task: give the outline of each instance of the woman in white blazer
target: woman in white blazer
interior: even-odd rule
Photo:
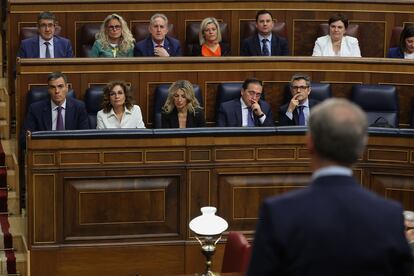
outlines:
[[[361,57],[361,54],[357,38],[349,36],[345,36],[345,33],[348,26],[348,20],[346,16],[342,14],[338,13],[333,15],[328,21],[329,29],[329,34],[325,36],[320,37],[316,40],[312,56],[330,56],[353,57]]]

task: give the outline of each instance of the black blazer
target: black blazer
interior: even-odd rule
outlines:
[[[219,108],[217,121],[216,124],[217,127],[242,127],[242,115],[240,97],[232,100],[222,103]],[[259,104],[263,112],[266,116],[265,120],[262,125],[258,117],[254,115],[255,126],[274,126],[273,116],[270,105],[266,102],[260,99]]]
[[[288,108],[289,104],[289,101],[287,104],[283,105],[279,108],[279,125],[282,126],[294,126],[299,124],[299,120],[298,116],[297,107],[293,112],[293,120],[286,116],[286,114],[285,114]],[[309,98],[309,108],[312,109],[315,105],[319,103],[320,102]]]
[[[187,112],[187,116],[186,127],[189,128],[201,127],[205,127],[205,120],[203,111],[200,109],[196,109],[195,116],[193,113]],[[162,128],[179,128],[178,113],[176,108],[174,108],[171,113],[167,113],[163,112],[161,114],[161,124]]]
[[[259,39],[257,34],[254,35],[248,38],[243,41],[240,53],[241,56],[261,56],[262,54]],[[271,45],[271,55],[274,56],[285,56],[289,55],[289,52],[288,43],[286,39],[273,34],[272,36]]]
[[[231,55],[231,51],[230,46],[228,43],[224,42],[220,42],[219,44],[221,49],[221,56],[229,56]],[[191,55],[194,56],[201,56],[201,45],[199,44],[193,44],[192,51]]]

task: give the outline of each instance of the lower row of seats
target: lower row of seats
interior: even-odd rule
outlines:
[[[351,100],[359,105],[367,113],[369,125],[389,127],[399,127],[399,103],[398,94],[395,86],[389,85],[371,85],[359,84],[352,87]],[[96,127],[96,114],[101,109],[101,105],[103,94],[103,85],[98,86],[93,86],[87,89],[84,96],[85,106],[88,114],[91,127]],[[161,84],[156,87],[154,96],[153,115],[153,128],[161,128],[161,109],[167,97],[168,93],[169,84]],[[218,110],[218,106],[222,103],[240,96],[242,82],[234,83],[222,83],[218,85],[216,99],[216,111]],[[310,97],[318,101],[322,101],[332,96],[331,87],[330,83],[312,83]],[[35,86],[28,92],[26,100],[27,104],[27,108],[31,103],[48,98],[47,86]],[[201,90],[198,85],[194,85],[195,94],[201,105],[203,105],[203,100]],[[290,101],[289,85],[285,86],[284,102]],[[414,100],[411,117],[411,127],[414,128]],[[70,90],[67,96],[76,98],[73,90]]]

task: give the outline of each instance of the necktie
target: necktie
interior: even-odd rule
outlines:
[[[45,58],[51,58],[50,51],[49,47],[50,43],[46,41],[45,43],[44,41],[44,43],[46,47],[45,54]]]
[[[270,40],[267,39],[263,39],[262,42],[263,43],[262,50],[262,55],[265,56],[270,56],[270,53],[267,42]]]
[[[305,117],[304,112],[303,110],[305,106],[298,106],[299,118],[298,123],[299,121],[299,125],[303,126],[306,125],[305,122]]]
[[[246,108],[248,109],[248,113],[247,126],[250,127],[254,127],[255,125],[254,119],[251,107]]]
[[[62,109],[64,108],[60,106],[57,107],[57,113],[58,111],[57,115],[56,130],[65,130],[63,122]]]

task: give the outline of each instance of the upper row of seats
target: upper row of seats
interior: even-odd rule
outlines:
[[[95,36],[100,29],[101,23],[86,23],[81,27],[79,35],[80,51],[77,55],[80,57],[86,57],[90,56],[91,49],[95,41]],[[191,55],[193,46],[200,43],[198,35],[200,28],[200,22],[189,22],[186,27],[185,54]],[[149,33],[148,28],[149,22],[138,22],[140,23],[135,23],[131,31],[136,41],[140,41],[146,38]],[[243,40],[255,34],[256,32],[256,21],[247,21],[240,35],[240,45]],[[285,22],[275,22],[273,29],[273,33],[283,38],[287,39],[287,31]],[[390,47],[397,47],[399,44],[399,40],[403,27],[397,26],[393,28],[390,41]],[[22,27],[20,34],[20,40],[33,37],[33,36],[37,35],[37,27]],[[227,23],[223,22],[219,22],[222,37],[222,41],[228,43],[230,39],[230,31]],[[359,24],[349,24],[345,34],[359,39]],[[327,23],[323,23],[319,25],[317,32],[317,38],[329,34],[329,27]],[[177,37],[172,23],[168,25],[169,30],[168,35],[173,37]],[[61,27],[57,25],[55,34],[59,35],[61,31]]]
[[[398,94],[395,86],[389,85],[371,85],[360,84],[352,86],[351,101],[356,103],[366,112],[369,125],[395,127],[399,127],[399,103]],[[101,108],[104,86],[101,85],[88,88],[84,96],[85,107],[88,113],[89,121],[91,128],[96,127],[96,114]],[[161,109],[167,99],[169,84],[161,84],[156,87],[154,95],[153,110],[153,128],[161,128]],[[219,84],[217,88],[216,105],[216,113],[218,110],[218,106],[222,103],[230,100],[239,97],[242,86],[242,82]],[[309,97],[318,101],[322,101],[332,96],[331,87],[330,83],[311,83],[312,91]],[[34,102],[48,98],[47,86],[35,86],[28,92],[27,99],[27,107]],[[198,85],[194,85],[194,93],[202,106],[203,100],[201,89]],[[285,87],[284,98],[285,103],[289,102],[291,95],[288,83]],[[413,103],[411,126],[414,129],[414,105]],[[70,90],[68,94],[69,97],[75,97],[74,91]]]

